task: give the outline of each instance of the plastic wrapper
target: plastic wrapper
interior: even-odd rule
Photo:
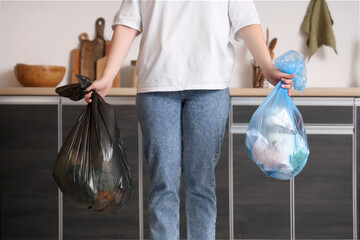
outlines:
[[[57,157],[53,171],[53,176],[58,186],[66,198],[79,207],[88,208],[95,211],[100,211],[110,213],[115,213],[130,199],[132,181],[130,169],[126,157],[123,144],[117,123],[115,111],[112,105],[106,103],[101,96],[94,91],[92,94],[92,102],[87,105],[81,114],[76,123],[65,140]],[[76,101],[82,99],[87,92],[86,88],[91,85],[91,81],[86,77],[77,75],[80,84],[71,84],[57,88],[56,91],[59,95],[67,97]]]
[[[306,164],[309,154],[309,149],[303,121],[301,114],[287,93],[287,89],[281,88],[281,80],[255,112],[251,119],[247,130],[245,142],[247,154],[267,176],[282,180],[288,180],[300,173]],[[306,81],[306,73],[304,61],[302,54],[294,51],[290,51],[274,60],[274,64],[282,71],[290,74],[295,73],[294,82],[294,89],[303,91]]]

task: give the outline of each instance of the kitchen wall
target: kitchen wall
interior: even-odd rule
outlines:
[[[111,23],[122,1],[31,1],[1,0],[0,7],[0,87],[11,86],[21,86],[16,79],[12,69],[17,63],[57,65],[67,66],[67,72],[60,85],[68,83],[70,78],[70,53],[72,49],[80,47],[78,37],[80,33],[87,32],[91,41],[95,36],[95,22],[98,17],[105,17],[105,38],[110,40],[112,32]],[[349,1],[337,1],[327,0],[328,6],[334,21],[333,29],[335,33],[338,55],[329,47],[321,47],[307,63],[308,79],[307,87],[360,87],[360,76],[359,72],[360,58],[359,0]],[[278,38],[277,44],[274,50],[275,57],[280,55],[286,51],[292,49],[302,52],[307,56],[306,37],[300,30],[300,26],[310,1],[295,1],[291,0],[283,1],[276,1],[254,0],[262,23],[264,34],[267,27],[270,29],[270,40],[274,37]],[[244,44],[233,41],[237,55],[230,87],[251,87],[252,79],[251,56]],[[137,37],[121,70],[122,86],[126,87],[130,85],[130,61],[137,58],[140,37]]]

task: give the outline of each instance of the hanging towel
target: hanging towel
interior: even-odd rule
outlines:
[[[333,19],[332,19],[327,5],[325,0],[311,0],[311,1],[307,9],[307,11],[303,21],[301,25],[301,29],[308,34],[308,39],[307,43],[310,52],[309,59],[317,49],[323,45],[331,46],[337,54],[335,38],[332,27],[333,23]]]

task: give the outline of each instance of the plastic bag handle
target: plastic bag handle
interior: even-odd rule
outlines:
[[[293,50],[291,50],[274,59],[274,64],[279,70],[288,74],[292,74],[294,73],[296,74],[293,80],[294,89],[298,90],[299,92],[303,92],[307,81],[306,70],[306,68],[303,54],[300,53]]]

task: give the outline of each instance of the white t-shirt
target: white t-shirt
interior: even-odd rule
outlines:
[[[138,93],[160,91],[175,91],[201,89],[223,89],[228,87],[230,81],[235,58],[234,49],[230,41],[231,28],[235,34],[235,40],[240,41],[237,31],[246,26],[260,23],[253,1],[247,0],[231,0],[227,1],[221,0],[184,0],[180,1],[152,0],[124,0],[114,21],[113,27],[119,24],[133,28],[142,33],[140,48],[136,68],[138,78],[137,89]]]

